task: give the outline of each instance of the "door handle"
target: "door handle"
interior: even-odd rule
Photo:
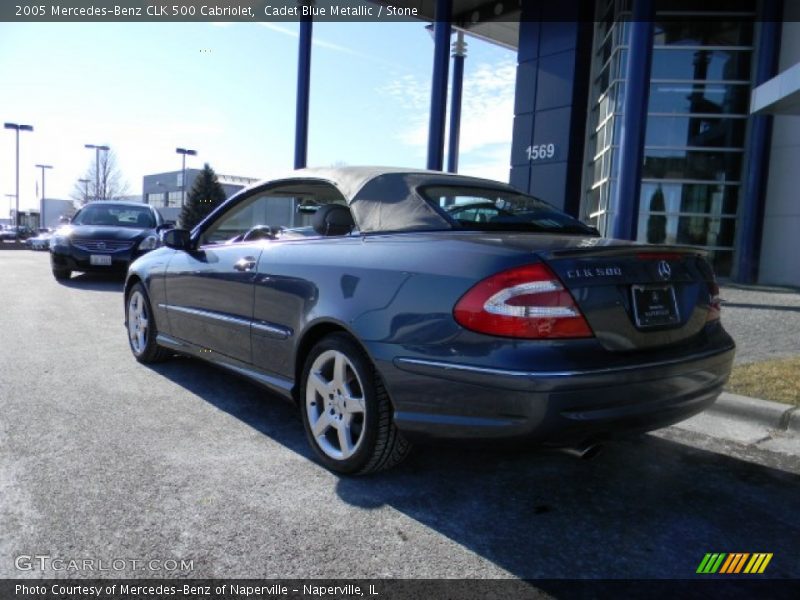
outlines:
[[[234,269],[238,271],[243,272],[250,271],[254,269],[256,265],[256,258],[249,256],[239,259],[234,265]]]

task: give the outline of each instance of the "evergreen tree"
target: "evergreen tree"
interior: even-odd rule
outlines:
[[[203,219],[226,199],[224,190],[218,181],[216,174],[207,162],[202,171],[196,178],[191,188],[187,194],[186,202],[179,216],[179,223],[182,228],[191,230]]]

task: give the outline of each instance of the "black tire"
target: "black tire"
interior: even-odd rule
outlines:
[[[67,269],[59,269],[53,268],[52,271],[53,275],[56,280],[61,281],[69,280],[71,276],[71,270]]]
[[[135,283],[128,291],[125,298],[125,323],[128,334],[129,345],[134,357],[138,362],[146,364],[163,361],[171,356],[170,352],[156,343],[157,329],[155,319],[147,293],[141,283]],[[142,315],[146,321],[144,329],[136,326],[141,324]],[[142,311],[138,314],[140,318],[137,322],[136,311]],[[136,307],[131,303],[136,297]]]
[[[393,423],[393,408],[388,394],[379,375],[367,356],[350,337],[340,332],[325,337],[313,347],[306,360],[302,371],[299,401],[304,426],[309,443],[322,463],[331,470],[343,474],[366,474],[391,468],[402,461],[412,448]],[[344,372],[348,372],[344,401],[338,406],[334,397],[336,384],[333,377],[323,384],[330,386],[331,398],[324,398],[318,390],[320,383],[328,376],[320,370],[315,370],[315,363],[326,368],[331,359],[335,362],[337,353],[343,355],[348,363]],[[338,449],[344,455],[339,431],[336,427],[341,427],[342,419],[346,419],[348,430],[347,437],[352,441],[357,434],[353,454],[347,456],[332,456]],[[312,417],[318,425],[324,416],[326,423],[331,422],[319,437],[313,433]],[[308,393],[312,369],[315,376],[315,389]],[[350,409],[346,409],[347,398],[358,397]],[[357,405],[364,409],[360,412],[351,408]]]

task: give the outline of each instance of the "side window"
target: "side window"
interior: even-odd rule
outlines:
[[[346,201],[334,187],[325,183],[302,184],[298,183],[258,192],[240,202],[224,213],[202,233],[200,240],[201,245],[225,244],[253,241],[259,239],[274,239],[316,235],[311,227],[312,218],[319,206],[333,202],[346,205]]]

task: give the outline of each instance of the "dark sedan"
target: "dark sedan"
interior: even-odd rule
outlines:
[[[59,229],[50,239],[51,266],[54,277],[59,280],[68,280],[73,271],[92,272],[110,272],[125,273],[133,260],[160,245],[158,230],[165,227],[161,214],[151,206],[140,203],[109,201],[91,202],[79,210],[68,225]]]
[[[394,169],[346,168],[297,172],[294,176],[254,186],[232,197],[192,231],[174,230],[164,233],[164,246],[132,264],[125,286],[126,327],[133,355],[145,363],[177,353],[200,357],[260,383],[299,405],[309,442],[324,465],[341,473],[364,473],[390,467],[406,456],[412,440],[429,438],[512,439],[562,446],[594,443],[621,433],[648,431],[686,418],[713,404],[729,375],[735,345],[720,323],[718,286],[701,249],[655,246],[601,238],[594,229],[505,184],[469,177]],[[461,205],[499,210],[458,211]]]

